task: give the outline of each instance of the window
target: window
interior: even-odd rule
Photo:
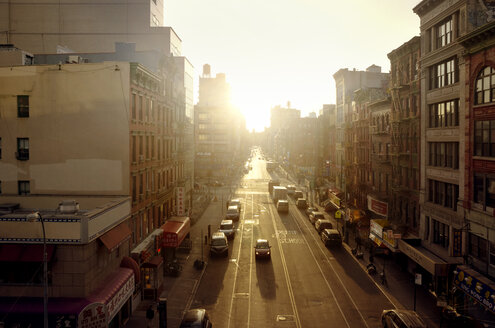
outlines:
[[[132,203],[137,202],[137,179],[136,175],[133,175],[132,178]]]
[[[16,158],[19,160],[29,160],[29,138],[17,138],[17,149]]]
[[[448,248],[449,244],[449,226],[443,223],[433,219],[432,221],[433,225],[433,243],[441,246],[444,248]]]
[[[17,101],[18,117],[29,117],[29,96],[25,95],[18,95],[17,97]]]
[[[137,162],[137,136],[132,136],[132,162]]]
[[[2,194],[2,183],[0,180],[0,194]]]
[[[487,260],[487,240],[471,233],[469,233],[468,251],[470,255],[484,262],[488,261]]]
[[[487,206],[495,208],[495,175],[479,174],[475,173],[473,181],[473,199],[475,203],[482,204],[485,211]]]
[[[452,168],[453,169],[458,169],[459,163],[459,142],[428,142],[429,152],[429,165],[431,166]]]
[[[0,160],[2,157],[2,138],[0,138]]]
[[[459,101],[460,100],[456,99],[445,102],[437,103],[429,105],[429,128],[438,128],[458,126],[459,124]]]
[[[198,116],[199,120],[207,120],[208,118],[208,113],[199,113]]]
[[[433,203],[451,209],[455,211],[457,208],[457,200],[459,196],[459,189],[458,185],[443,182],[429,179],[428,182],[428,200]]]
[[[23,181],[19,180],[18,183],[18,194],[21,195],[29,195],[30,193],[30,182],[28,181]]]
[[[205,124],[198,124],[198,128],[199,130],[203,130],[207,129],[207,125]]]
[[[132,119],[135,120],[136,118],[136,103],[137,99],[136,94],[132,94],[131,107],[132,105],[131,110]]]
[[[429,72],[430,76],[430,83],[429,90],[442,87],[453,84],[458,82],[458,66],[456,57],[451,59],[444,61],[434,65],[430,66]]]
[[[425,235],[424,237],[425,241],[429,240],[430,230],[430,218],[429,216],[425,216]]]
[[[495,69],[491,67],[485,67],[479,74],[476,81],[475,86],[475,105],[481,104],[490,103],[495,101]]]
[[[449,44],[452,42],[452,37],[453,25],[452,16],[446,20],[436,26],[437,36],[437,48],[439,48]]]
[[[487,121],[475,121],[474,142],[474,155],[477,156],[491,157],[495,157],[495,120]]]
[[[198,136],[199,140],[208,140],[208,135],[202,134],[201,134]]]

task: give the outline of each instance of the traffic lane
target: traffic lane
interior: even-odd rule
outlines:
[[[265,206],[272,205],[267,195],[259,196],[264,199],[262,206],[266,209],[260,218],[259,223],[254,229],[255,239],[260,238],[269,240],[271,247],[271,259],[254,259],[251,305],[251,314],[250,321],[252,327],[296,327],[295,321],[289,320],[294,317],[294,313],[289,292],[289,287],[286,280],[285,272],[271,216],[271,211]]]
[[[343,304],[344,313],[349,317],[359,317],[370,327],[376,326],[380,324],[380,316],[383,309],[395,307],[369,276],[349,253],[342,247],[338,247],[326,248],[319,237],[316,231],[305,215],[303,215],[299,212],[294,211],[295,215],[300,219],[301,229],[306,239],[314,251],[314,256],[321,265],[323,273],[334,283],[334,290],[337,300]]]
[[[331,323],[338,327],[362,327],[362,324],[350,325],[349,320],[343,314],[340,303],[338,303],[328,282],[318,266],[318,264],[310,254],[309,250],[309,246],[303,237],[301,232],[293,216],[290,214],[276,220],[278,231],[278,238],[285,256],[288,273],[293,290],[294,300],[302,327],[308,327],[312,326],[323,327]]]

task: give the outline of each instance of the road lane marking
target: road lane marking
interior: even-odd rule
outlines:
[[[248,304],[248,311],[247,326],[248,328],[250,327],[251,307],[251,298],[252,278],[252,273],[253,255],[254,251],[250,251],[249,272],[248,288],[249,292],[248,299],[249,297]],[[254,213],[254,195],[251,195],[251,213]],[[251,233],[251,241],[250,248],[248,249],[253,249],[254,237],[254,233],[255,232]]]
[[[282,244],[279,239],[280,238],[276,238],[279,250],[280,250],[280,255],[286,281],[288,290],[288,292],[291,304],[294,314],[296,325],[296,327],[300,328],[301,326],[300,319],[298,313],[297,307],[295,303],[295,298],[293,293],[293,289],[291,284],[288,270],[282,246]],[[276,226],[275,217],[272,211],[272,207],[269,207],[269,212],[274,230],[277,231]]]

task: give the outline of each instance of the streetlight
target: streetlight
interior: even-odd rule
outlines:
[[[46,236],[44,222],[43,218],[39,212],[35,212],[28,214],[26,218],[29,222],[40,221],[42,226],[43,238],[43,287],[44,291],[43,295],[44,323],[44,328],[48,328],[48,312],[47,308],[48,298],[47,291],[48,287],[47,268],[47,257]]]

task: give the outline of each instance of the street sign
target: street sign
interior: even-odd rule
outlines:
[[[415,273],[415,284],[418,285],[422,285],[422,275],[418,273]]]

